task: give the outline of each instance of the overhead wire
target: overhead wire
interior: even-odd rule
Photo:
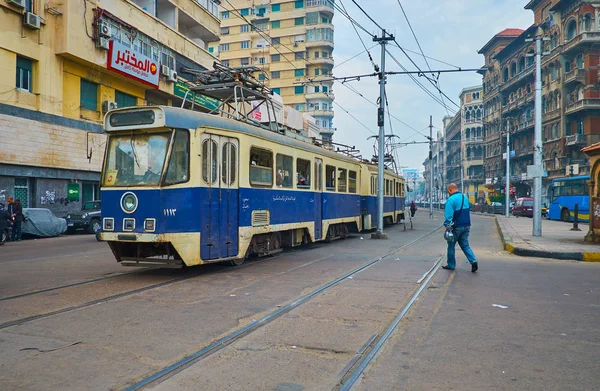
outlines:
[[[367,53],[370,61],[375,71],[378,71],[378,66],[375,64],[371,54],[369,50],[366,46],[356,27],[354,23],[351,23],[353,28],[355,31],[360,41]],[[342,1],[343,0],[339,0],[340,3],[345,12],[347,13],[346,9]]]
[[[442,96],[446,97],[449,101],[459,108],[461,107],[445,94],[437,84],[437,80],[431,78],[426,75],[420,68],[413,59],[409,56],[407,52],[397,41],[395,37],[391,34],[385,31],[385,29],[371,17],[369,13],[364,10],[358,3],[356,0],[352,0],[352,1],[368,19],[378,27],[383,32],[389,36],[393,38],[393,41],[396,45],[410,61],[422,74],[422,76],[426,78]],[[443,101],[441,106],[448,107]],[[412,78],[413,82],[416,79]]]
[[[421,83],[414,75],[410,74],[409,75],[409,76],[413,81],[418,86],[434,100],[447,110],[452,111],[452,109],[449,109],[447,105],[442,101]],[[397,60],[395,56],[386,49],[386,52],[398,66],[404,70],[406,70],[406,68]]]
[[[420,52],[424,60],[426,65],[433,77],[435,77],[433,73],[421,46],[408,17],[400,0],[397,0],[399,5],[408,25],[411,32],[416,42]],[[435,80],[439,87],[438,91],[442,101],[445,104],[443,96],[441,92],[441,85],[439,81],[439,77]],[[447,115],[451,115],[450,114],[446,106]]]

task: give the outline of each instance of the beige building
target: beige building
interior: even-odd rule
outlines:
[[[220,14],[221,20],[221,42],[209,45],[209,51],[217,56],[224,65],[235,67],[254,65],[262,70],[255,76],[282,97],[285,104],[314,117],[324,140],[330,140],[335,130],[333,126],[333,81],[326,81],[332,76],[334,40],[334,27],[332,22],[334,10],[330,0],[229,0],[221,2]]]
[[[0,203],[10,196],[21,199],[25,206],[50,208],[58,217],[80,208],[82,202],[99,198],[98,185],[105,140],[102,125],[103,114],[110,108],[149,104],[180,105],[187,89],[187,81],[193,81],[193,76],[184,72],[187,68],[203,70],[211,67],[216,58],[208,52],[208,44],[218,40],[220,24],[216,2],[207,0],[0,0],[0,70],[3,76],[0,81]],[[213,109],[216,102],[194,96],[198,108]]]
[[[462,167],[464,189],[463,193],[469,197],[470,202],[475,203],[478,198],[478,187],[484,183],[483,172],[483,87],[480,85],[463,89],[460,95],[461,117],[461,130],[460,134],[461,154],[462,159],[460,163]]]

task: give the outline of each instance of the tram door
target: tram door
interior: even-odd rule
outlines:
[[[237,255],[238,249],[238,153],[239,143],[237,139],[207,134],[203,134],[201,154],[202,166],[202,179],[207,190],[202,201],[201,218],[202,224],[201,239],[201,259],[206,260],[224,258]]]
[[[322,239],[322,202],[323,180],[323,176],[322,172],[323,168],[323,164],[322,159],[316,158],[314,163],[315,171],[315,209],[314,221],[315,227],[315,239],[318,240]]]

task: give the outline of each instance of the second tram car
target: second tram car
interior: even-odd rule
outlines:
[[[268,254],[308,242],[326,240],[371,228],[376,225],[377,170],[373,165],[291,137],[234,120],[173,107],[150,106],[113,110],[105,116],[105,129],[108,134],[102,177],[102,231],[99,238],[108,243],[117,260],[125,265],[144,266],[179,267],[226,261],[240,265],[249,254]],[[386,169],[385,180],[385,218],[387,223],[396,223],[404,218],[404,178]]]

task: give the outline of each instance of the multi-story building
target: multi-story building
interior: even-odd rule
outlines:
[[[584,146],[600,141],[600,87],[598,69],[600,54],[600,4],[587,0],[532,0],[525,6],[534,12],[535,25],[540,26],[544,35],[549,40],[545,42],[545,50],[548,54],[542,57],[543,131],[542,135],[544,146],[543,156],[545,168],[548,174],[544,181],[545,190],[553,178],[569,175],[572,167],[581,174],[590,174],[589,162],[581,151]]]
[[[478,53],[484,55],[485,61],[483,76],[483,136],[484,140],[483,151],[484,160],[483,173],[488,192],[493,193],[496,185],[500,185],[500,179],[504,174],[505,170],[502,163],[501,133],[506,127],[502,117],[503,111],[503,96],[501,88],[505,74],[500,61],[497,56],[502,52],[505,47],[522,34],[524,30],[513,28],[508,28],[497,34],[480,49]],[[508,80],[508,74],[505,79]]]
[[[324,140],[330,141],[334,133],[333,120],[333,81],[330,80],[334,63],[332,55],[334,47],[334,27],[332,22],[334,10],[331,0],[231,0],[221,3],[220,14],[222,22],[220,43],[209,45],[209,51],[217,55],[221,62],[225,65],[233,67],[252,65],[262,70],[255,76],[283,98],[283,103],[300,111],[308,113],[314,117]]]
[[[535,113],[535,42],[529,40],[539,34],[543,36],[542,79],[542,128],[543,158],[545,173],[542,192],[545,198],[552,179],[572,174],[588,174],[590,170],[589,163],[581,152],[582,147],[600,141],[600,88],[598,67],[600,60],[600,50],[596,48],[600,41],[600,6],[589,0],[531,0],[524,7],[534,12],[534,24],[526,30],[507,29],[493,37],[478,53],[485,55],[484,90],[484,176],[492,191],[500,189],[505,180],[505,168],[502,156],[506,146],[502,133],[510,131],[511,177],[517,196],[531,195],[531,178],[527,178],[527,166],[533,164],[533,156]]]
[[[105,141],[102,125],[103,114],[110,108],[151,104],[180,105],[188,89],[187,80],[193,80],[193,75],[184,72],[190,69],[203,70],[211,67],[216,58],[208,52],[208,43],[218,40],[220,23],[217,2],[206,0],[90,0],[84,1],[0,0],[0,23],[3,27],[0,36],[0,68],[4,76],[0,80],[0,203],[10,196],[21,199],[24,206],[49,208],[59,216],[81,208],[81,202],[99,198],[98,188]],[[211,109],[217,107],[214,100],[188,94],[187,98],[196,101],[196,108]]]
[[[462,169],[464,186],[463,193],[469,197],[470,202],[475,203],[478,197],[478,192],[479,186],[483,184],[483,115],[484,111],[483,104],[483,89],[481,85],[463,89],[459,97],[461,109],[460,154]]]
[[[461,189],[461,171],[463,166],[462,161],[463,159],[461,149],[462,142],[461,138],[462,130],[461,112],[457,112],[454,116],[445,116],[443,120],[444,124],[445,152],[445,164],[444,168],[445,174],[445,184],[455,183]]]
[[[423,174],[423,178],[425,182],[425,188],[427,192],[426,198],[432,197],[435,203],[445,198],[445,191],[444,187],[445,179],[445,141],[443,132],[437,132],[437,138],[433,143],[431,153],[431,161],[428,156],[423,163],[424,169]],[[430,187],[431,162],[433,166],[433,191]]]

